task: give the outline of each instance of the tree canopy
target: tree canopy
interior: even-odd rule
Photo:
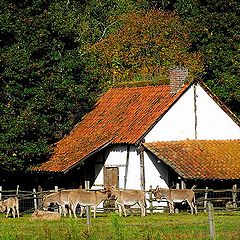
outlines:
[[[90,107],[94,103],[100,81],[98,75],[94,69],[94,63],[89,63],[87,55],[83,57],[79,47],[80,30],[78,23],[78,17],[81,13],[75,5],[67,5],[63,2],[57,3],[46,1],[35,1],[32,5],[26,1],[17,3],[2,1],[1,18],[1,53],[1,69],[1,104],[0,109],[1,113],[0,134],[0,168],[11,170],[25,169],[33,164],[46,160],[51,150],[50,145],[63,137]]]
[[[174,65],[180,65],[188,68],[192,77],[202,77],[210,87],[236,114],[240,117],[240,50],[240,7],[237,0],[218,1],[190,0],[163,1],[149,0],[107,0],[103,1],[95,0],[65,0],[61,1],[51,0],[22,1],[12,0],[0,0],[0,117],[0,171],[24,171],[33,165],[46,161],[51,153],[53,145],[71,130],[74,125],[92,108],[98,97],[106,87],[117,82],[146,80],[155,83],[165,81],[168,68]]]
[[[124,81],[131,81],[148,80],[157,82],[168,78],[169,68],[173,66],[183,66],[189,69],[192,78],[200,75],[203,71],[203,65],[201,52],[195,51],[191,51],[191,39],[188,33],[188,29],[176,14],[172,12],[161,11],[154,9],[155,10],[135,12],[124,16],[119,20],[122,24],[119,30],[93,45],[92,50],[94,53],[98,54],[99,62],[102,66],[102,71],[110,75],[110,80],[114,83]]]
[[[213,91],[240,117],[240,37],[240,5],[238,0],[186,0],[177,0],[175,6],[178,13],[182,16],[183,20],[191,25],[191,31],[188,33],[191,35],[194,49],[202,52],[204,57],[204,61],[206,73],[204,76],[206,82]]]

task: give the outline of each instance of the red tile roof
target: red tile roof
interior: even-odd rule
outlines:
[[[186,179],[240,179],[240,140],[188,140],[184,141],[158,142],[144,143],[144,146],[161,160],[168,165],[173,169],[182,177]]]
[[[152,126],[169,108],[189,86],[191,84],[187,83],[174,95],[170,95],[170,86],[168,85],[124,88],[112,88],[104,95],[100,99],[92,111],[85,115],[81,122],[75,126],[69,135],[58,142],[55,148],[54,153],[50,159],[39,167],[32,168],[33,170],[44,171],[63,172],[74,166],[99,149],[109,143],[128,143],[133,144],[137,143]]]

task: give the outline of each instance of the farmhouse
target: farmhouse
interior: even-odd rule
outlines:
[[[240,123],[236,116],[228,109],[222,103],[208,88],[201,80],[186,81],[187,72],[180,68],[175,68],[170,71],[170,84],[154,86],[130,87],[120,87],[112,88],[101,97],[95,106],[74,128],[70,133],[56,144],[53,154],[50,159],[41,165],[32,169],[38,177],[39,183],[44,187],[51,187],[56,184],[61,187],[70,188],[84,186],[84,181],[89,180],[91,188],[99,188],[108,185],[114,185],[120,188],[129,189],[147,189],[151,186],[169,187],[178,186],[191,188],[195,183],[202,186],[212,184],[232,184],[240,180]]]

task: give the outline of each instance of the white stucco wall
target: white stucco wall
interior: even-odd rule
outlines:
[[[123,178],[125,173],[125,168],[127,153],[127,146],[114,146],[110,151],[109,155],[108,155],[105,163],[104,166],[109,166],[116,167],[116,165],[119,169],[119,179],[121,179],[123,180],[119,181],[119,187],[123,188],[124,180]],[[105,184],[104,183],[104,181],[103,168],[102,168],[97,177],[94,183],[95,186],[92,187],[92,189],[96,188],[100,188],[97,186]]]
[[[163,141],[180,140],[187,139],[194,139],[194,104],[193,100],[194,96],[192,89],[189,89],[171,108],[160,120],[155,126],[147,135],[145,138],[145,142]]]
[[[166,165],[161,161],[158,159],[152,154],[151,153],[147,154],[144,151],[144,155],[145,175],[145,186],[146,190],[149,190],[149,187],[152,186],[152,188],[156,188],[156,186],[158,186],[164,188],[168,188],[168,173]]]
[[[157,186],[164,188],[168,188],[168,183],[167,185],[168,177],[168,173],[166,165],[159,161],[153,154],[149,153],[148,154],[144,152],[145,178],[145,190],[149,190],[151,185],[153,189]],[[104,166],[109,167],[119,167],[119,188],[124,188],[124,183],[126,166],[127,150],[127,146],[115,146],[111,148],[111,149]],[[137,154],[137,148],[131,145],[129,155],[129,161],[127,179],[126,189],[141,189],[140,168],[140,155]],[[104,184],[103,167],[97,177],[91,189],[99,189],[99,186]],[[152,206],[166,206],[166,202],[161,202],[161,203],[154,201]],[[102,202],[98,207],[100,210],[103,206]],[[146,199],[149,199],[149,195],[150,194],[146,193]],[[149,206],[149,201],[146,201],[148,208]],[[133,207],[138,207],[138,205],[134,205]]]
[[[188,90],[169,110],[159,121],[151,131],[147,135],[145,138],[145,142],[161,141],[182,140],[191,139],[195,139],[195,123],[194,100],[194,86],[191,86]],[[196,126],[196,135],[197,139],[240,139],[240,128],[220,107],[206,92],[200,85],[196,85],[196,113],[197,117]]]
[[[198,84],[197,89],[197,138],[200,139],[240,139],[240,128],[220,107]]]
[[[154,165],[149,155],[144,152],[145,174],[145,185],[147,191],[151,185],[154,189],[158,185],[162,187],[167,187],[167,182],[168,177],[166,169],[166,166],[162,165],[161,162],[157,163],[157,159],[153,155],[151,156],[157,164],[157,169]],[[124,183],[126,166],[127,150],[127,146],[116,146],[112,147],[104,165],[104,166],[108,167],[110,166],[119,168],[119,188],[124,188]],[[135,146],[131,146],[129,154],[129,161],[127,179],[126,189],[141,189],[140,170],[140,157],[137,153],[137,150]],[[99,185],[103,185],[104,181],[103,176],[103,168],[99,173],[94,183],[93,189],[99,188]]]

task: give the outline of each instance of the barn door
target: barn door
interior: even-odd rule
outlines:
[[[115,186],[117,189],[119,186],[119,168],[117,167],[104,167],[104,187],[111,186]]]
[[[119,186],[119,171],[118,167],[104,167],[104,187],[113,186],[115,186],[117,189]],[[115,208],[115,201],[109,199],[104,201],[103,206],[106,212],[107,211],[113,211],[111,210]]]

